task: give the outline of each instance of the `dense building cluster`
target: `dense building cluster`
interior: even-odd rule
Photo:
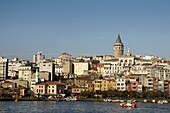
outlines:
[[[55,98],[59,96],[72,95],[79,95],[83,92],[92,92],[94,93],[98,91],[108,91],[112,90],[134,92],[140,93],[147,92],[153,92],[157,93],[160,92],[164,94],[169,98],[170,92],[170,61],[166,59],[160,57],[152,56],[148,56],[132,55],[130,48],[125,55],[124,50],[124,46],[121,39],[119,34],[113,48],[115,54],[111,55],[82,56],[75,58],[71,55],[67,53],[63,53],[56,58],[52,59],[46,59],[44,55],[40,52],[33,56],[33,61],[21,60],[17,58],[10,60],[4,57],[0,57],[0,83],[1,87],[0,92],[0,96],[7,94],[13,95],[17,94],[21,97],[31,96],[42,97],[51,97]]]

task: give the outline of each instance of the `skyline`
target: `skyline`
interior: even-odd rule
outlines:
[[[153,55],[163,57],[170,59],[170,55],[169,50],[170,46],[168,42],[170,41],[170,17],[169,13],[170,7],[169,8],[170,2],[169,0],[159,1],[152,0],[148,1],[147,0],[139,1],[132,0],[126,1],[106,0],[108,1],[96,0],[92,1],[88,0],[84,1],[77,0],[71,1],[67,0],[63,1],[59,1],[51,0],[47,2],[46,0],[41,0],[33,1],[35,0],[25,1],[19,0],[15,1],[9,0],[0,0],[0,37],[1,41],[0,48],[0,56],[21,55],[31,55],[30,57],[40,51],[45,55],[57,56],[64,52],[77,56],[88,55],[86,56],[103,55],[108,54],[113,56],[113,46],[116,40],[118,34],[120,34],[121,39],[125,47],[125,54],[130,47],[133,54],[148,55]]]

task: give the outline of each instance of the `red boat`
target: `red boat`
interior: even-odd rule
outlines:
[[[131,100],[127,100],[127,103],[120,103],[120,107],[125,108],[136,108],[137,106],[137,102],[135,102]]]

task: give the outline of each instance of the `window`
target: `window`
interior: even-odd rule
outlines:
[[[50,94],[50,90],[49,88],[49,92]]]
[[[52,93],[54,93],[54,90],[52,90]]]
[[[152,85],[152,83],[148,83],[148,85]]]

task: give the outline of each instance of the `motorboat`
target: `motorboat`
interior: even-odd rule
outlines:
[[[120,107],[125,108],[136,108],[137,106],[137,102],[136,102],[132,100],[127,100],[127,102],[125,103],[120,103]]]

